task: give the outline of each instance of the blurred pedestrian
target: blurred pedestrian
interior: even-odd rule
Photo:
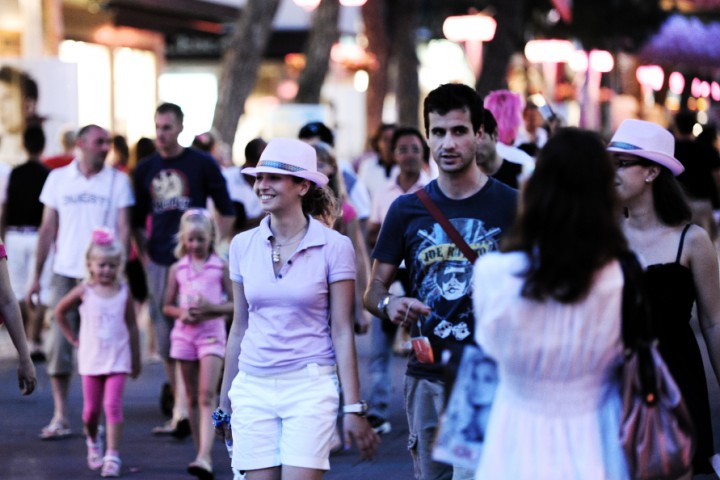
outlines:
[[[392,136],[391,147],[395,162],[400,170],[397,177],[392,181],[373,199],[372,210],[368,232],[368,242],[374,247],[382,224],[392,203],[401,195],[414,193],[425,186],[430,180],[423,167],[429,162],[429,148],[420,131],[413,127],[398,127]],[[371,329],[371,351],[369,363],[369,369],[372,383],[369,404],[368,420],[377,433],[388,434],[393,429],[389,421],[390,394],[392,383],[390,372],[390,361],[395,340],[399,337],[401,342],[409,338],[406,327],[401,327],[388,320],[373,315]],[[401,265],[396,275],[396,280],[390,288],[396,295],[403,295],[410,290],[406,268]],[[400,349],[407,347],[400,345]]]
[[[231,433],[224,423],[225,435],[233,435],[232,467],[246,471],[248,480],[275,478],[318,479],[329,466],[330,443],[338,413],[338,376],[344,397],[344,444],[349,449],[351,441],[357,442],[363,458],[371,458],[379,440],[363,416],[367,405],[361,401],[353,330],[352,307],[355,273],[355,259],[350,240],[317,221],[314,216],[324,217],[337,211],[332,194],[324,188],[329,179],[318,171],[314,149],[302,141],[278,138],[269,142],[256,168],[247,169],[243,172],[256,176],[255,190],[267,215],[258,228],[240,234],[233,239],[230,251],[230,271],[234,292],[234,318],[229,337],[220,402],[221,411],[231,413]]]
[[[475,266],[473,296],[476,323],[475,338],[486,354],[497,361],[499,382],[487,426],[476,479],[567,478],[628,480],[629,475],[619,438],[621,405],[619,367],[623,361],[623,345],[621,337],[621,311],[623,275],[617,258],[627,251],[627,243],[617,222],[618,203],[614,189],[614,167],[598,134],[578,129],[565,129],[550,139],[539,155],[535,171],[523,188],[517,223],[504,240],[503,253],[490,253],[480,258]]]
[[[358,166],[358,177],[368,190],[372,199],[379,191],[383,190],[388,182],[393,180],[397,174],[398,168],[394,162],[391,149],[391,144],[392,136],[396,127],[394,124],[381,124],[370,139],[370,149],[362,156]]]
[[[60,135],[60,140],[63,150],[60,154],[44,158],[43,162],[47,168],[51,169],[59,168],[68,165],[75,157],[74,151],[76,144],[76,129],[70,128],[65,128]]]
[[[497,141],[495,146],[498,154],[504,160],[499,168],[492,176],[515,189],[519,186],[519,179],[522,174],[528,175],[533,171],[535,160],[532,156],[519,148],[513,146],[517,138],[522,122],[522,113],[523,105],[521,97],[517,94],[508,90],[497,90],[489,93],[485,99],[485,107],[492,115],[497,127]]]
[[[50,265],[45,266],[41,276],[43,283],[43,297],[36,299],[34,307],[25,301],[32,282],[32,277],[35,270],[36,250],[38,239],[38,229],[42,221],[43,206],[39,198],[49,172],[48,168],[41,163],[40,158],[45,146],[45,136],[41,126],[30,126],[23,133],[23,146],[28,158],[25,162],[13,168],[9,176],[6,199],[2,207],[2,215],[0,235],[5,241],[7,248],[12,254],[8,259],[7,267],[23,319],[27,336],[30,342],[31,357],[36,361],[45,361],[45,355],[42,343],[42,333],[46,307],[49,301],[49,292],[51,273]]]
[[[367,226],[371,205],[370,194],[364,183],[360,181],[357,175],[349,163],[336,158],[336,162],[340,171],[347,195],[347,199],[356,212],[361,233],[364,239],[367,235]],[[332,130],[328,126],[321,122],[317,121],[306,123],[299,131],[298,138],[311,144],[320,141],[335,149],[335,136]]]
[[[174,320],[162,314],[162,305],[166,289],[168,269],[176,260],[174,254],[181,215],[190,208],[205,208],[210,197],[218,214],[215,218],[220,236],[223,240],[229,236],[234,218],[234,211],[220,167],[212,157],[194,148],[184,148],[178,143],[178,138],[183,129],[184,114],[178,104],[164,103],[156,107],[155,118],[157,151],[137,166],[132,174],[137,202],[133,212],[132,224],[139,255],[144,264],[150,296],[150,315],[156,338],[158,353],[163,357],[168,385],[161,388],[162,403],[173,404],[172,418],[163,425],[152,429],[155,434],[173,434],[181,438],[190,434],[185,390],[175,362],[170,356],[170,333]],[[151,228],[148,235],[147,229],[149,215]]]
[[[712,422],[704,364],[695,333],[689,324],[695,304],[702,336],[716,381],[720,382],[720,283],[717,252],[707,232],[698,226],[690,224],[691,210],[675,177],[683,172],[683,164],[673,156],[675,143],[672,134],[657,124],[632,119],[625,121],[619,126],[608,147],[617,165],[616,188],[625,211],[622,226],[630,245],[646,268],[645,277],[652,321],[660,352],[681,391],[694,423],[697,443],[693,464],[694,474],[714,472],[708,460],[714,453]]]
[[[87,465],[90,470],[101,470],[101,477],[120,477],[121,463],[119,452],[123,420],[123,393],[127,376],[137,378],[141,368],[139,334],[131,298],[127,284],[120,279],[124,261],[123,247],[109,229],[97,229],[92,232],[92,239],[86,253],[88,275],[86,280],[76,286],[59,301],[55,309],[55,317],[67,341],[78,349],[78,370],[82,378],[83,396],[83,419],[87,450]],[[80,324],[79,332],[67,321],[66,312],[79,306]],[[104,406],[107,431],[107,450],[104,449],[103,434],[100,418]]]
[[[692,221],[706,230],[710,236],[711,240],[715,241],[718,235],[717,228],[713,215],[713,209],[720,209],[720,155],[716,149],[706,143],[697,140],[693,132],[697,121],[695,112],[687,111],[680,111],[675,116],[675,122],[676,132],[674,156],[681,162],[685,169],[676,179],[683,187],[693,215]]]
[[[69,165],[51,171],[43,187],[40,199],[44,206],[42,221],[38,233],[34,277],[25,302],[32,305],[36,296],[42,297],[40,278],[54,239],[56,252],[53,263],[53,278],[51,284],[51,300],[49,306],[54,308],[58,301],[83,280],[86,275],[83,247],[89,243],[93,229],[103,226],[111,230],[126,251],[129,244],[129,211],[134,202],[133,192],[127,176],[113,168],[105,166],[105,159],[109,149],[110,138],[106,130],[96,125],[90,124],[80,129],[77,136],[77,158]],[[64,336],[56,321],[51,321],[47,371],[50,376],[54,407],[53,417],[47,426],[42,429],[41,439],[67,438],[71,433],[67,402],[73,365],[73,347]],[[77,309],[72,309],[65,313],[71,329],[77,333],[79,319]]]
[[[175,256],[180,259],[170,267],[163,309],[164,314],[176,319],[170,335],[170,357],[179,362],[188,401],[190,426],[196,449],[196,458],[188,465],[188,472],[202,479],[213,478],[211,452],[214,441],[213,424],[208,420],[217,405],[217,388],[221,375],[227,339],[226,326],[228,318],[232,313],[232,289],[226,264],[214,253],[215,229],[210,211],[203,209],[189,209],[181,217]]]

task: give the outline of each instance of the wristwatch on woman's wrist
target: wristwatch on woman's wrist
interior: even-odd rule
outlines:
[[[343,414],[349,414],[347,413],[356,414],[360,416],[365,416],[368,409],[367,401],[361,400],[358,402],[353,404],[343,405]]]

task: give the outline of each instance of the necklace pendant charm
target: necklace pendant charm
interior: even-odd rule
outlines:
[[[279,248],[275,248],[272,253],[272,259],[273,263],[279,263],[280,261],[280,252]]]

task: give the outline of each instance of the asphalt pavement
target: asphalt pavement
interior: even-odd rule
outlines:
[[[74,376],[69,399],[72,437],[62,440],[42,441],[37,436],[53,414],[50,384],[44,363],[37,364],[38,388],[30,397],[23,397],[18,393],[13,352],[6,330],[0,326],[0,480],[92,479],[99,478],[99,473],[88,470],[85,459],[86,449],[82,429],[82,397],[78,375]],[[151,428],[167,420],[161,413],[158,399],[164,375],[161,363],[145,361],[140,378],[127,381],[124,401],[124,431],[120,453],[123,461],[122,478],[159,480],[196,478],[186,473],[187,464],[194,459],[194,448],[191,438],[177,440],[171,437],[158,437],[151,434]],[[360,461],[357,449],[340,452],[331,456],[331,470],[324,476],[328,480],[343,480],[377,478],[412,480],[412,461],[406,449],[407,439],[407,428],[402,405],[402,377],[406,360],[403,356],[392,359],[392,402],[390,420],[394,429],[384,436],[373,461]],[[217,480],[231,480],[230,464],[223,442],[218,438],[213,450],[214,468]],[[369,393],[369,377],[366,366],[369,349],[369,336],[359,336],[357,340],[362,390],[366,399]]]
[[[88,470],[85,463],[86,451],[81,422],[82,399],[78,377],[74,376],[70,396],[70,416],[73,435],[66,440],[42,441],[37,438],[40,430],[49,421],[52,411],[51,390],[44,363],[37,364],[38,376],[38,388],[30,397],[23,397],[18,394],[13,353],[6,330],[0,326],[0,480],[92,479],[99,478],[99,473]],[[144,362],[142,375],[136,380],[129,380],[126,386],[125,401],[125,429],[121,451],[123,478],[160,480],[196,478],[186,473],[187,464],[194,459],[194,448],[191,439],[177,440],[171,437],[157,437],[150,434],[151,429],[165,420],[160,410],[158,398],[163,378],[162,364],[155,362]],[[356,448],[331,455],[331,469],[325,476],[326,480],[382,479],[395,480],[412,480],[412,461],[406,449],[407,429],[402,403],[402,380],[406,358],[394,356],[392,360],[392,400],[390,418],[393,430],[384,436],[373,461],[360,461]],[[711,403],[716,450],[720,450],[720,390],[708,362],[704,342],[700,343],[705,362]],[[369,349],[369,335],[357,337],[361,384],[364,398],[368,398],[369,380],[367,365]],[[218,439],[213,450],[215,472],[217,480],[232,480],[227,454],[222,441]],[[698,475],[693,480],[709,480],[718,478],[713,475]],[[694,318],[692,323],[698,335],[697,322]]]

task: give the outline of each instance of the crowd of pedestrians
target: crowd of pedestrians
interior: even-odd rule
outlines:
[[[389,420],[393,379],[389,368],[392,352],[408,356],[402,395],[408,430],[408,470],[418,479],[632,478],[620,441],[623,277],[619,259],[633,252],[644,266],[648,300],[661,353],[680,388],[695,425],[697,441],[691,474],[712,472],[710,457],[715,453],[704,364],[689,321],[695,306],[714,378],[720,382],[720,288],[714,211],[720,209],[720,162],[716,136],[708,142],[693,138],[694,116],[682,111],[676,118],[677,139],[659,124],[626,119],[608,142],[590,130],[544,127],[539,107],[506,89],[481,97],[473,88],[449,83],[430,91],[423,103],[424,133],[413,126],[382,124],[369,140],[368,151],[354,159],[336,158],[334,132],[319,120],[302,125],[296,138],[254,139],[246,145],[244,166],[235,166],[222,139],[210,132],[197,135],[189,148],[178,142],[185,118],[180,106],[164,102],[155,110],[155,137],[130,145],[96,124],[63,133],[64,154],[44,159],[45,140],[41,122],[26,125],[19,163],[0,177],[0,312],[19,357],[18,377],[21,394],[32,394],[36,381],[34,362],[47,361],[54,408],[39,440],[61,440],[71,435],[68,400],[74,370],[81,376],[87,466],[107,478],[124,474],[120,452],[123,422],[132,422],[132,408],[122,408],[125,380],[141,374],[141,351],[163,361],[166,384],[157,386],[166,419],[147,433],[193,438],[197,454],[186,462],[188,475],[211,480],[218,469],[232,469],[235,479],[319,479],[331,466],[331,453],[356,443],[362,458],[371,458],[392,426]],[[355,335],[371,335],[367,402],[362,400]],[[482,454],[443,457],[438,451],[439,435],[482,447]],[[457,389],[468,404],[462,430],[445,414],[449,399]],[[213,465],[211,453],[217,435],[223,436],[230,457],[226,465]],[[483,359],[464,364],[473,346]]]

